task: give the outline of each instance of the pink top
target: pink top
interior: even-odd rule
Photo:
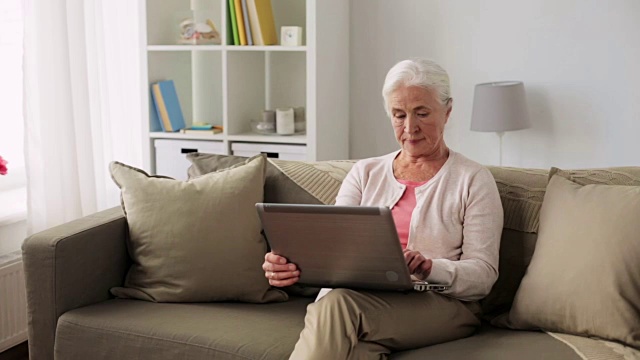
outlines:
[[[426,181],[422,182],[417,182],[397,179],[400,184],[406,185],[406,189],[401,197],[392,209],[392,214],[397,230],[400,242],[403,250],[406,249],[408,241],[410,228],[411,217],[416,204],[415,188],[420,186],[426,183]]]

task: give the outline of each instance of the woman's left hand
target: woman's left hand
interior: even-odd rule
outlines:
[[[406,249],[403,251],[406,263],[409,269],[410,274],[416,276],[420,280],[425,280],[430,273],[432,266],[432,260],[424,257],[420,252],[412,250]]]

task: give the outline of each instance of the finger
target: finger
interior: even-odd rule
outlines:
[[[411,273],[413,274],[414,273],[419,269],[422,264],[426,259],[421,255],[418,255],[414,256],[408,265]]]
[[[416,255],[411,252],[412,251],[406,251],[403,253],[404,259],[405,257],[405,262],[408,264],[411,259]]]
[[[265,273],[265,277],[271,280],[286,280],[291,278],[298,277],[300,272],[298,271],[288,271],[280,272],[266,271]]]
[[[416,263],[414,259],[412,259],[407,265],[409,269],[410,274],[414,274],[416,269]]]
[[[429,259],[427,259],[425,257],[424,261],[421,261],[412,272],[412,275],[416,276],[417,278],[421,280],[425,280],[429,275],[431,270],[432,265],[432,261]]]
[[[270,263],[270,262],[265,261],[263,264],[262,269],[265,271],[271,271],[275,272],[286,271],[293,271],[297,270],[297,266],[295,264],[291,263],[283,265]]]
[[[405,261],[407,265],[408,266],[412,260],[418,253],[413,251],[408,251],[410,252],[406,252],[402,255],[404,255]]]
[[[283,287],[290,286],[298,282],[299,278],[300,277],[296,277],[285,280],[269,280],[269,284],[272,286],[279,287]]]
[[[432,267],[433,263],[431,259],[425,259],[425,261],[424,262],[420,264],[420,266],[419,270],[422,275],[427,276],[430,274]]]
[[[286,258],[283,257],[275,254],[271,252],[267,252],[269,253],[265,254],[265,260],[268,262],[275,264],[286,264],[287,262]]]

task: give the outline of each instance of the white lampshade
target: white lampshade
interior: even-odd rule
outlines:
[[[504,82],[496,82],[477,84],[475,88],[473,107],[471,122],[471,130],[483,132],[504,132],[525,129],[531,126],[526,102],[524,86],[523,82],[517,81],[506,81]]]

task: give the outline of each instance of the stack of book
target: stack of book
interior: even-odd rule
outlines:
[[[181,129],[181,133],[188,134],[217,134],[223,132],[223,126],[214,125],[203,123],[195,123],[190,127]]]
[[[153,105],[151,117],[153,122],[152,129],[160,128],[165,132],[180,132],[184,134],[217,134],[223,132],[223,127],[206,123],[199,123],[195,122],[189,127],[186,126],[184,118],[176,90],[175,85],[173,80],[166,80],[151,84],[151,92],[153,101]]]
[[[229,8],[228,14],[229,18],[227,22],[228,26],[228,33],[233,35],[228,44],[239,45],[277,45],[277,38],[271,0],[228,0]]]

